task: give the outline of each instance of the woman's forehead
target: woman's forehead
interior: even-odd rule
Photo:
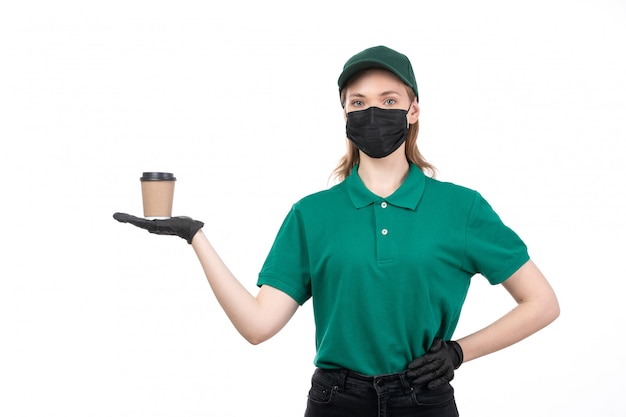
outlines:
[[[358,93],[362,94],[366,93],[370,94],[375,92],[392,91],[403,95],[407,94],[406,90],[407,86],[397,77],[389,71],[377,68],[373,68],[364,71],[356,75],[350,80],[346,86],[346,92],[349,94],[353,94]]]

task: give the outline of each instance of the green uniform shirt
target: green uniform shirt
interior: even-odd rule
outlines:
[[[425,353],[436,336],[449,341],[454,331],[473,275],[480,273],[493,284],[502,283],[529,259],[526,247],[519,237],[505,225],[478,192],[449,183],[441,182],[425,176],[417,166],[411,164],[409,175],[399,189],[389,197],[383,199],[369,191],[358,176],[357,166],[344,181],[329,189],[307,196],[294,205],[284,221],[259,275],[258,285],[269,285],[286,293],[301,305],[312,296],[316,329],[316,366],[323,368],[346,368],[369,376],[401,372],[415,358]]]

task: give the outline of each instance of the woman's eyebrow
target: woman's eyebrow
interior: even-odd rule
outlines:
[[[379,94],[379,96],[397,95],[401,95],[400,93],[394,90],[390,90],[388,91],[384,91]],[[358,98],[363,98],[367,97],[363,94],[356,92],[354,93],[350,93],[348,97],[353,98],[353,97]]]

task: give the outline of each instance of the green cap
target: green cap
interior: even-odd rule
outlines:
[[[384,46],[377,46],[363,50],[349,59],[345,64],[342,72],[338,80],[339,91],[341,91],[349,80],[351,78],[358,73],[364,70],[372,68],[382,68],[390,71],[413,90],[419,102],[417,85],[411,63],[406,56],[396,51]]]

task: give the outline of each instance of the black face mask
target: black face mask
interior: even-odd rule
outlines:
[[[356,147],[367,155],[373,158],[382,158],[389,155],[399,148],[406,139],[408,135],[409,126],[406,117],[408,111],[400,109],[383,109],[376,107],[371,107],[364,110],[347,113],[346,130],[347,137],[353,142]]]

